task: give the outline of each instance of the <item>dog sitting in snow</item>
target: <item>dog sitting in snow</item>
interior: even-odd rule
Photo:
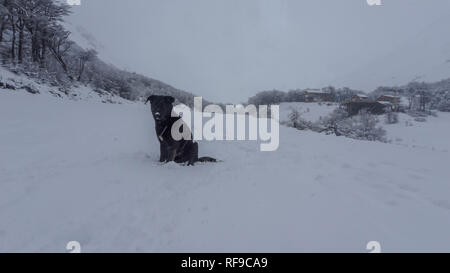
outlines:
[[[182,117],[172,117],[173,103],[176,100],[170,96],[161,96],[153,95],[147,98],[146,104],[150,101],[152,114],[155,121],[155,126],[157,137],[160,143],[160,162],[166,162],[186,163],[189,165],[193,165],[197,162],[216,162],[216,159],[208,157],[198,158],[198,143],[194,142],[191,134],[191,139],[187,140],[185,139],[175,140],[172,135],[172,126]],[[186,124],[183,123],[182,130],[189,130]]]

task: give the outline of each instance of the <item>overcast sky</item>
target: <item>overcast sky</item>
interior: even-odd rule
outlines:
[[[241,102],[261,90],[323,87],[327,85],[346,86],[370,91],[378,85],[402,83],[429,72],[438,77],[446,75],[450,57],[450,0],[382,0],[383,6],[369,6],[365,0],[82,0],[82,5],[74,8],[74,13],[68,20],[87,29],[104,47],[100,56],[119,67],[137,72],[202,96],[210,100],[225,102]],[[439,44],[430,47],[428,43]]]

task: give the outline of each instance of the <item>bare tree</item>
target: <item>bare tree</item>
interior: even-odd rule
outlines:
[[[65,30],[59,25],[54,28],[49,37],[47,45],[51,53],[61,66],[63,70],[66,74],[71,80],[73,79],[70,74],[67,64],[65,60],[66,55],[73,44],[73,42],[69,40],[70,32]]]
[[[18,42],[18,53],[17,51],[18,57],[18,63],[21,64],[23,63],[23,55],[24,37],[24,33],[26,16],[26,12],[23,8],[18,5],[17,6],[17,19],[15,23],[15,29],[16,27],[19,33]]]
[[[9,23],[9,19],[10,13],[8,9],[9,5],[9,0],[4,0],[0,5],[0,42],[4,41],[3,40],[3,35],[5,31],[7,26]]]
[[[97,52],[95,51],[96,50],[90,49],[89,50],[81,52],[79,55],[79,71],[77,80],[80,82],[85,69],[86,63],[90,62],[95,59],[96,55],[97,57]]]

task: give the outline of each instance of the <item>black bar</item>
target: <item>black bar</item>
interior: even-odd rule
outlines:
[[[125,270],[130,273],[132,268],[136,268],[141,272],[178,272],[182,273],[199,272],[309,272],[332,272],[342,270],[355,270],[361,272],[380,270],[377,272],[386,272],[397,268],[403,271],[409,268],[416,270],[421,267],[426,268],[432,266],[443,265],[442,269],[447,268],[450,254],[322,254],[233,254],[228,254],[0,254],[0,264],[7,269],[10,264],[17,272],[26,267],[34,270],[41,269],[55,269],[63,272],[69,269],[73,271],[82,272],[90,271],[95,267],[102,270]],[[210,265],[214,260],[214,266]]]

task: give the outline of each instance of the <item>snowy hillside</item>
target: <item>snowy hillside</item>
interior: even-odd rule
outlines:
[[[424,123],[416,121],[411,117],[405,114],[400,114],[398,124],[388,125],[384,125],[388,137],[393,143],[413,148],[433,150],[446,153],[450,151],[450,143],[449,139],[450,133],[450,113],[440,112],[437,117],[429,116]]]
[[[14,93],[20,93],[27,92],[31,94],[39,94],[47,96],[51,96],[63,99],[101,102],[106,103],[130,103],[129,101],[104,90],[98,89],[95,90],[91,87],[78,82],[69,88],[64,88],[61,86],[50,85],[48,82],[44,81],[39,82],[39,81],[32,79],[22,74],[16,74],[0,66],[0,86],[1,88]]]
[[[450,133],[450,113],[442,112],[438,112],[438,117],[430,116],[423,121],[416,121],[415,118],[403,113],[399,113],[399,122],[396,124],[385,124],[386,119],[385,115],[378,116],[379,125],[385,129],[387,134],[386,139],[393,144],[414,148],[435,150],[445,152],[450,152],[450,143],[449,139]],[[312,122],[317,122],[326,117],[339,106],[335,103],[314,103],[293,102],[289,103],[280,103],[280,120],[285,122],[289,120],[289,114],[294,110],[298,111],[302,119]]]
[[[286,121],[289,119],[289,115],[293,110],[297,110],[299,112],[302,119],[312,122],[316,122],[323,118],[327,116],[334,110],[339,106],[335,103],[316,103],[294,102],[288,103],[280,103],[280,121]]]
[[[200,142],[200,154],[219,158],[225,162],[187,167],[171,164],[158,163],[159,146],[154,132],[154,123],[148,108],[139,103],[105,104],[96,101],[77,101],[46,95],[33,95],[23,91],[0,90],[0,242],[0,251],[48,251],[65,252],[66,243],[73,240],[79,241],[84,252],[114,251],[143,252],[216,251],[220,252],[311,251],[347,251],[366,252],[367,241],[380,241],[383,251],[450,251],[450,200],[448,194],[450,190],[448,164],[450,153],[441,149],[422,149],[418,147],[359,141],[281,127],[279,151],[269,153],[259,152],[259,143],[237,142]],[[450,137],[450,130],[442,130],[442,139]]]

